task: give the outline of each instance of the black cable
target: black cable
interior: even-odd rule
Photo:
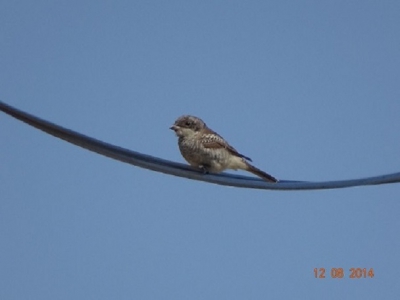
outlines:
[[[217,184],[236,187],[273,190],[308,190],[329,189],[350,187],[368,185],[376,185],[400,182],[400,173],[396,173],[360,179],[318,182],[280,180],[279,183],[269,183],[259,178],[221,173],[223,174],[205,174],[186,165],[166,160],[137,152],[113,145],[90,137],[52,123],[17,109],[0,101],[0,110],[15,118],[49,134],[86,149],[111,158],[143,168],[176,176]]]

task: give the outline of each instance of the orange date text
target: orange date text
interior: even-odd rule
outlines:
[[[324,269],[326,268],[314,268],[314,277],[320,279],[329,278],[335,278],[339,279],[346,278],[354,279],[367,278],[373,278],[375,274],[374,273],[374,269],[372,268],[350,268],[347,273],[343,268],[332,268],[329,270]]]

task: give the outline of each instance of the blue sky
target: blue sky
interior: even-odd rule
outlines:
[[[86,1],[3,1],[0,5],[0,100],[63,126],[116,145],[182,163],[175,136],[168,128],[181,114],[192,114],[202,118],[242,153],[252,158],[255,165],[280,179],[319,181],[357,178],[399,172],[400,92],[400,1]],[[111,160],[54,138],[0,113],[0,299],[11,299],[393,299],[400,295],[399,184],[323,191],[284,192],[229,188],[156,173]],[[349,279],[349,268],[374,268],[375,278]],[[330,268],[344,268],[345,278],[336,280],[330,277]],[[326,279],[314,279],[314,268],[326,268]]]

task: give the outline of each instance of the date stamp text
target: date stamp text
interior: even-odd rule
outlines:
[[[332,278],[342,279],[344,278],[355,279],[368,278],[372,278],[375,276],[373,268],[351,268],[347,271],[342,268],[332,268],[329,270],[324,269],[326,268],[314,268],[314,277],[319,279]]]

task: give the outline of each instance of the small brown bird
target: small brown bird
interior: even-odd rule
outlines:
[[[208,171],[218,173],[230,168],[234,170],[241,169],[250,172],[258,176],[267,181],[276,183],[278,180],[272,176],[257,168],[250,164],[251,159],[241,154],[219,135],[208,127],[201,119],[193,116],[185,115],[177,119],[174,124],[170,129],[174,130],[176,134],[179,138],[178,143],[181,154],[190,165],[202,169],[206,174]]]

